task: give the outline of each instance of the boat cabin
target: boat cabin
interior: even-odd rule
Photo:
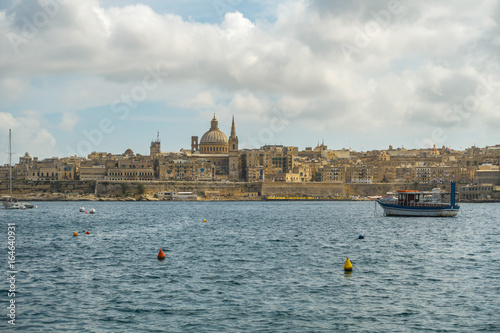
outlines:
[[[416,204],[421,202],[421,194],[419,191],[415,190],[398,190],[398,204],[401,205],[409,205]]]

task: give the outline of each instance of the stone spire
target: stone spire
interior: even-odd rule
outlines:
[[[236,135],[234,116],[233,114],[231,132],[228,142],[228,155],[229,177],[230,180],[236,181],[240,179],[241,171],[241,166],[239,160],[238,142],[238,138]]]
[[[233,114],[232,123],[231,131],[230,138],[236,139],[234,138],[238,137],[236,136],[235,125],[234,116]]]

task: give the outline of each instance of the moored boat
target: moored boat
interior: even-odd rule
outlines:
[[[10,199],[3,202],[3,205],[5,209],[25,209],[26,207],[21,204],[21,203],[13,201],[14,200]]]
[[[458,214],[460,206],[455,204],[455,183],[451,183],[450,202],[444,204],[441,200],[441,193],[437,188],[431,192],[412,190],[399,190],[397,193],[397,199],[379,199],[377,201],[384,210],[384,214],[387,216],[405,216],[428,217],[453,217]]]
[[[21,203],[13,200],[12,193],[12,162],[11,133],[11,129],[9,129],[9,153],[8,151],[9,159],[9,195],[5,201],[4,201],[3,205],[5,209],[18,209],[37,208],[37,206],[27,202],[21,202]]]

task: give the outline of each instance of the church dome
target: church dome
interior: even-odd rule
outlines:
[[[202,137],[200,141],[200,144],[228,144],[228,139],[226,135],[221,131],[219,130],[218,126],[218,122],[214,114],[214,117],[211,122],[211,126],[210,130],[205,133]]]

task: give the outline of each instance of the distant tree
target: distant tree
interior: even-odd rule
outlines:
[[[60,181],[55,181],[51,183],[50,190],[51,193],[56,192],[61,192],[62,190],[62,182]]]
[[[124,195],[126,195],[128,193],[129,189],[129,185],[126,183],[120,183],[121,188],[123,196]]]
[[[145,186],[142,184],[138,184],[137,189],[138,189],[138,193],[142,195],[143,194],[145,193]]]

